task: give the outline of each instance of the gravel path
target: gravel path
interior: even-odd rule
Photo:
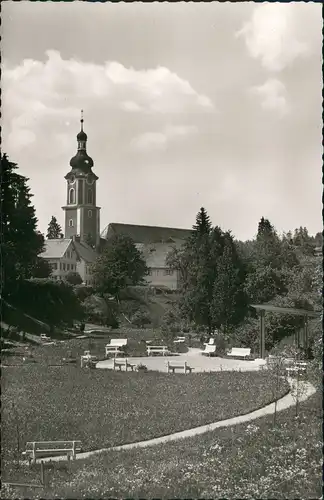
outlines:
[[[167,368],[166,365],[167,361],[174,364],[182,364],[186,361],[188,365],[194,368],[194,373],[216,371],[253,371],[258,370],[265,364],[265,360],[257,360],[251,361],[241,360],[237,360],[229,358],[211,357],[200,354],[202,353],[201,349],[195,348],[189,348],[188,352],[183,354],[171,356],[157,356],[133,357],[128,359],[135,364],[143,364],[147,366],[148,370],[167,372]],[[98,362],[96,366],[97,369],[113,369],[113,359],[108,359],[103,361]]]

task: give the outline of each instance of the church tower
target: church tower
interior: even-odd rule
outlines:
[[[94,247],[98,247],[100,240],[100,207],[96,207],[96,184],[98,177],[91,171],[94,164],[92,158],[88,156],[86,149],[87,141],[87,136],[83,129],[83,111],[81,111],[81,130],[77,136],[77,142],[78,146],[76,155],[71,159],[70,163],[71,169],[65,177],[67,184],[67,192],[66,205],[62,207],[65,212],[65,238],[79,237],[81,242],[87,243]]]

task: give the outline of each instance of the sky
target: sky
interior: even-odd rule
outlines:
[[[2,149],[29,179],[40,230],[44,233],[53,214],[63,226],[63,206],[66,202],[66,182],[64,177],[70,169],[69,162],[76,152],[76,135],[80,129],[80,110],[84,109],[84,129],[88,136],[88,153],[94,160],[94,172],[98,175],[97,202],[101,209],[101,230],[111,222],[191,228],[201,206],[205,207],[213,223],[242,240],[254,238],[261,216],[268,218],[280,233],[305,225],[312,235],[322,230],[322,141],[321,4],[311,3],[161,3],[11,2],[2,3]]]

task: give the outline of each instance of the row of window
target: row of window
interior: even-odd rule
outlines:
[[[59,263],[59,267],[58,268],[58,263],[52,263],[51,266],[53,270],[57,270],[59,269],[65,271],[76,271],[76,265],[74,264],[63,263]]]
[[[73,258],[73,252],[72,251],[68,251],[65,253],[65,257],[68,258]]]
[[[170,269],[165,269],[163,272],[164,276],[173,276],[174,271]],[[159,270],[157,269],[154,270],[155,275],[159,276]],[[149,270],[149,274],[151,277],[153,272],[152,269]]]
[[[74,222],[73,219],[70,219],[69,222],[69,227],[73,227],[74,226]],[[88,210],[88,218],[91,218],[92,216],[92,210]]]
[[[74,188],[69,189],[69,195],[68,200],[69,204],[75,204],[76,202],[76,193]],[[89,188],[87,191],[86,203],[89,204],[93,204],[94,200],[93,191],[94,190]],[[82,204],[83,202],[83,193],[82,186],[80,187],[79,185],[78,196],[78,204]]]

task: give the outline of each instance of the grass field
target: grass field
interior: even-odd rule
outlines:
[[[140,373],[121,373],[104,370],[83,370],[76,366],[46,367],[35,363],[21,367],[10,367],[2,369],[2,456],[5,462],[11,463],[17,453],[18,430],[20,447],[28,440],[82,440],[84,451],[152,438],[252,411],[272,401],[272,391],[266,373],[258,372],[252,373],[226,372],[185,375],[180,374],[170,375],[156,372]],[[288,391],[288,387],[286,381],[281,381],[279,392],[280,396]]]
[[[276,427],[273,423],[273,416],[264,417],[248,424],[243,424],[230,428],[224,428],[196,437],[143,449],[104,453],[93,456],[86,460],[48,468],[49,489],[42,491],[42,498],[155,498],[166,500],[170,498],[225,498],[229,500],[240,498],[291,500],[296,498],[311,499],[321,498],[322,492],[322,395],[320,391],[300,405],[299,417],[295,419],[295,407],[278,413]],[[30,469],[29,473],[31,478],[36,469]],[[12,491],[10,498],[15,498]]]

